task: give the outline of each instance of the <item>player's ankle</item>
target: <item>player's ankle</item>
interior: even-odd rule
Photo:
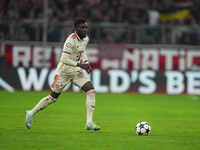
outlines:
[[[34,115],[32,110],[30,110],[29,115],[30,117],[34,117],[32,116]]]

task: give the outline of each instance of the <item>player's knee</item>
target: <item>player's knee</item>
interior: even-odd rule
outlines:
[[[50,99],[55,102],[56,102],[56,101],[58,98],[60,94],[61,93],[58,93],[51,91],[50,95]]]
[[[88,81],[88,82],[84,84],[81,88],[84,92],[89,93],[95,93],[96,92],[94,88],[92,83],[90,82],[92,81]]]

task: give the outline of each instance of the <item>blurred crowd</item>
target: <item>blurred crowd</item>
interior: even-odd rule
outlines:
[[[48,40],[53,41],[59,41],[64,39],[61,37],[63,30],[54,24],[60,23],[65,24],[72,22],[77,17],[85,17],[91,24],[98,25],[103,25],[101,26],[92,26],[91,33],[92,38],[97,38],[99,41],[133,43],[165,43],[188,44],[200,44],[200,13],[198,12],[200,9],[200,0],[48,0],[48,19],[49,23],[48,34]],[[0,0],[0,35],[12,40],[41,40],[44,20],[44,4],[45,0]],[[11,34],[15,35],[17,36],[8,36]],[[165,28],[161,27],[165,24]],[[15,29],[17,25],[19,28]]]

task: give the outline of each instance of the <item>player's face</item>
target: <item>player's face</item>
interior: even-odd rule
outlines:
[[[78,34],[81,39],[87,36],[88,30],[88,24],[86,23],[82,23],[84,24],[79,24],[76,29],[77,34]]]

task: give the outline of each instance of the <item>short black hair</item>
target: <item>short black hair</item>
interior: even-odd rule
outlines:
[[[87,22],[86,19],[80,18],[79,18],[74,21],[74,25],[75,29],[79,24],[82,24]]]

